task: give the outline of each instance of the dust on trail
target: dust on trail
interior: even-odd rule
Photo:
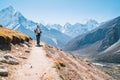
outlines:
[[[47,56],[46,58],[46,53],[43,48],[44,47],[39,47],[33,46],[32,50],[28,59],[24,64],[19,67],[18,67],[13,76],[14,80],[43,80],[45,79],[50,80],[50,79],[54,80],[58,80],[58,76],[57,73],[56,73],[54,68],[52,68],[53,63],[52,62],[50,59],[49,60]]]

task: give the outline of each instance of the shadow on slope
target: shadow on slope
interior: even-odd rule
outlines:
[[[25,42],[30,42],[28,41],[32,40],[32,38],[26,35],[11,29],[5,28],[1,26],[0,29],[0,49],[3,50],[11,50],[11,44],[15,45],[16,44],[24,43]]]

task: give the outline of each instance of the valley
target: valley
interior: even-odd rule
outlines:
[[[31,80],[35,79],[40,80],[70,80],[68,79],[75,80],[88,80],[86,79],[93,80],[115,80],[118,78],[115,78],[110,75],[104,71],[102,67],[100,68],[93,64],[89,61],[83,58],[78,57],[65,52],[60,49],[56,48],[44,43],[41,43],[41,46],[36,46],[36,45],[35,41],[30,40],[28,43],[26,38],[25,40],[24,38],[25,37],[27,37],[26,35],[21,33],[14,30],[9,29],[1,27],[6,30],[8,30],[6,33],[10,31],[9,35],[11,35],[11,37],[13,37],[13,34],[16,38],[20,33],[24,37],[21,37],[21,39],[23,38],[24,39],[24,41],[19,43],[19,42],[15,44],[11,42],[10,43],[11,50],[0,50],[0,56],[1,54],[0,61],[0,80]],[[17,33],[15,36],[14,34],[16,33],[12,33],[12,31]],[[0,44],[2,47],[3,45],[4,44]],[[11,40],[15,39],[13,38],[11,38]],[[3,36],[5,35],[0,35]],[[97,76],[94,76],[95,75]]]
[[[12,6],[10,6],[0,10],[0,80],[120,80],[120,16],[117,17],[104,22],[100,23],[93,19],[87,20],[86,23],[80,23],[80,22],[72,24],[70,23],[69,22],[63,25],[57,24],[44,24],[40,22],[39,23],[28,19],[20,12],[15,10]],[[41,45],[39,46],[36,45],[36,36],[34,31],[37,25],[39,25],[42,32],[41,37]]]

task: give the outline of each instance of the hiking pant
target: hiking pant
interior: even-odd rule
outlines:
[[[40,34],[37,34],[36,37],[37,43],[39,46],[40,42]]]

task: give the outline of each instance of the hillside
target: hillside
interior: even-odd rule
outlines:
[[[119,49],[120,43],[119,45],[120,35],[120,17],[118,17],[116,18],[111,20],[107,22],[106,22],[99,26],[100,27],[96,29],[85,34],[86,35],[81,35],[77,37],[72,40],[65,46],[65,50],[68,51],[72,51],[77,55],[86,57],[87,55],[87,57],[90,56],[88,57],[92,56],[92,57],[94,56],[96,58],[100,57],[99,58],[99,60],[97,59],[98,61],[109,62],[115,62],[115,64],[117,60],[118,62],[116,63],[119,63],[120,59],[119,57],[120,57]],[[112,58],[110,57],[114,57],[114,59]],[[95,56],[97,56],[98,54],[98,57]],[[112,59],[113,61],[110,60]]]
[[[0,80],[71,80],[87,80],[85,79],[94,80],[114,80],[114,78],[110,75],[109,75],[100,68],[97,67],[87,60],[86,59],[82,59],[80,58],[64,52],[61,50],[55,47],[50,46],[46,44],[42,43],[41,47],[36,47],[34,42],[35,41],[31,42],[28,41],[32,39],[30,37],[14,30],[9,29],[1,26],[0,29],[0,38],[1,44],[0,42],[1,47],[0,54]],[[9,45],[10,49],[8,47]]]
[[[9,75],[6,77],[0,77],[1,80],[116,80],[111,76],[109,75],[100,68],[97,67],[90,62],[85,59],[82,59],[72,55],[64,52],[58,49],[59,48],[52,47],[46,44],[42,43],[42,47],[37,47],[33,45],[29,51],[31,51],[28,53],[24,53],[24,54],[24,55],[19,55],[16,56],[19,61],[19,65],[15,65],[13,66],[9,65]],[[26,54],[28,55],[26,56],[24,56],[25,54]],[[18,54],[17,52],[16,54]]]
[[[113,80],[111,79],[115,80],[111,77],[106,73],[100,69],[98,68],[90,62],[88,60],[77,57],[68,53],[63,52],[65,51],[60,50],[57,48],[46,45],[45,44],[44,48],[46,52],[46,56],[50,58],[54,63],[53,68],[55,68],[60,79],[58,80]],[[51,80],[53,80],[52,78]]]
[[[0,26],[0,49],[5,50],[11,50],[11,44],[15,45],[16,44],[24,43],[25,42],[29,42],[31,39],[32,38],[24,34],[11,29],[5,28],[2,26]]]

